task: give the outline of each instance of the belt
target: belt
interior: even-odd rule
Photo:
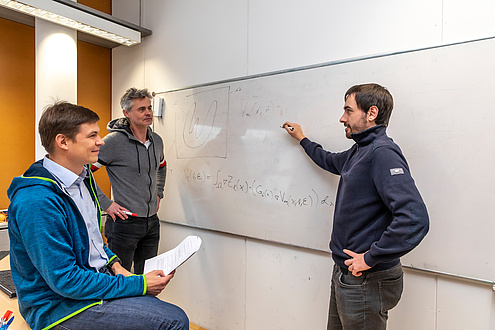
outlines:
[[[374,267],[367,270],[361,272],[361,273],[366,274],[373,273],[375,272],[387,270],[392,268],[396,266],[397,265],[395,265],[388,268],[383,268],[385,269],[378,268],[378,269]],[[348,268],[339,266],[339,267],[341,271],[344,275],[352,274],[352,272],[348,270]]]
[[[348,275],[353,273],[347,269],[349,268],[339,267],[343,275]],[[372,268],[364,271],[361,271],[362,274],[367,274],[372,273],[378,271],[378,270]]]
[[[373,273],[378,271],[387,270],[385,269],[380,269],[370,268],[370,269],[363,271],[361,271],[362,274],[366,274]],[[348,270],[348,268],[343,267],[339,267],[341,271],[344,275],[352,274],[352,272]]]

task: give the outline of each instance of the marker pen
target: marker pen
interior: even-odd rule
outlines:
[[[127,215],[136,217],[139,216],[135,213],[130,212],[126,211],[122,212],[125,213]]]
[[[295,128],[287,125],[289,128],[289,130],[293,131],[294,129]],[[279,126],[284,129],[286,128],[283,126]]]
[[[15,316],[12,316],[0,329],[4,330],[8,330],[9,327],[13,321]]]
[[[2,317],[0,321],[1,323],[0,325],[3,326],[7,321],[13,313],[11,310],[7,310],[3,317]]]

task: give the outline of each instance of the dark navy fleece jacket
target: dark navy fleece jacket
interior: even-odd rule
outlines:
[[[345,267],[344,261],[350,258],[342,249],[348,249],[357,253],[365,253],[365,263],[375,269],[387,269],[399,263],[399,259],[418,245],[428,232],[429,220],[426,207],[412,177],[406,160],[399,147],[386,134],[386,127],[379,125],[351,136],[356,143],[348,150],[340,153],[334,153],[324,150],[320,145],[305,138],[299,142],[311,159],[322,168],[341,177],[338,186],[330,246],[333,258],[338,266]]]

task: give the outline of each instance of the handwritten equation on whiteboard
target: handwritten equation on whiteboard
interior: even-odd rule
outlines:
[[[313,208],[322,207],[333,207],[334,203],[330,198],[330,194],[320,194],[313,189],[306,193],[297,195],[288,193],[282,189],[271,188],[262,182],[256,179],[248,180],[236,177],[221,170],[217,170],[213,174],[207,173],[203,170],[199,171],[195,171],[189,168],[184,168],[184,177],[188,183],[205,184],[211,184],[215,189],[226,190],[236,193],[260,198],[278,203],[288,207],[309,207]]]
[[[167,166],[166,194],[159,212],[160,218],[168,221],[232,233],[293,243],[304,241],[303,246],[312,246],[326,250],[334,207],[337,179],[324,173],[308,160],[299,146],[279,126],[289,118],[297,118],[290,114],[291,109],[303,107],[273,93],[270,85],[268,89],[257,83],[242,83],[202,86],[173,91],[164,95],[166,107],[163,121],[158,120],[155,127],[164,141]]]

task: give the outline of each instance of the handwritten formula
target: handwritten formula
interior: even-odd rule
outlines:
[[[317,208],[334,207],[334,202],[330,200],[330,196],[318,193],[313,189],[308,193],[296,195],[287,192],[281,189],[271,188],[256,179],[248,180],[236,177],[219,169],[213,174],[205,172],[204,170],[196,171],[189,168],[184,168],[184,175],[187,182],[191,184],[211,184],[216,189],[223,190],[227,190],[235,193],[247,195],[272,201],[290,207],[304,207]]]

